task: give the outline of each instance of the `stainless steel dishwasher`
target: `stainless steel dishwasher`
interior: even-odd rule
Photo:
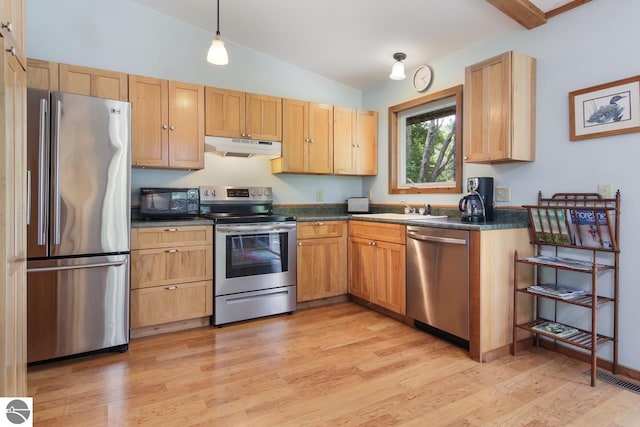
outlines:
[[[468,348],[469,330],[469,231],[417,226],[407,226],[406,256],[407,264],[406,288],[407,305],[407,316],[415,320],[415,326],[444,337]]]

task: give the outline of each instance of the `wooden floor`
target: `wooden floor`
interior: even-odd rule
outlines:
[[[127,353],[98,355],[31,367],[28,374],[28,392],[34,399],[35,426],[169,425],[174,426],[202,425],[235,426],[364,425],[374,426],[640,426],[640,395],[600,382],[593,389],[583,372],[590,368],[587,364],[545,349],[533,349],[486,364],[469,360],[466,351],[351,302],[220,328],[205,328],[133,340]]]

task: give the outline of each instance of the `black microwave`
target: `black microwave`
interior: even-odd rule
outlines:
[[[140,218],[157,219],[188,218],[192,218],[199,215],[199,190],[196,188],[140,188]]]

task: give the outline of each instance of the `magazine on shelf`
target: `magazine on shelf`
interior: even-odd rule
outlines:
[[[539,285],[534,285],[526,288],[531,292],[563,299],[569,299],[584,295],[587,293],[581,289],[572,288],[565,286],[554,284],[541,284]]]
[[[570,336],[580,331],[578,329],[565,325],[549,321],[546,321],[542,323],[534,326],[533,325],[532,329],[550,334],[554,336],[562,338]]]
[[[566,222],[566,218],[564,209],[555,208],[551,209],[547,209],[547,214],[551,229],[552,237],[552,242],[559,244],[571,244],[571,240]]]
[[[531,208],[531,215],[535,234],[538,241],[543,243],[564,244],[568,245],[571,244],[571,238],[566,219],[565,209],[547,207]]]
[[[571,268],[583,270],[591,270],[594,264],[590,261],[579,260],[577,259],[553,256],[539,255],[541,256],[537,256],[525,257],[524,260],[537,263],[554,265],[558,266]],[[604,264],[597,264],[597,268],[605,268],[610,266]]]
[[[575,243],[580,246],[595,248],[613,249],[613,244],[609,230],[609,226],[607,216],[607,212],[602,210],[586,209],[571,209],[569,212],[570,218],[578,236]]]

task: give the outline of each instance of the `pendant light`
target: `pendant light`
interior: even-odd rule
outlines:
[[[393,54],[393,58],[397,61],[393,65],[391,74],[389,76],[390,79],[395,80],[402,80],[406,78],[404,65],[401,61],[407,58],[405,53],[398,52]]]
[[[207,56],[207,61],[215,65],[224,65],[228,64],[228,54],[223,41],[220,36],[220,0],[217,0],[217,28],[216,35],[210,46]]]

